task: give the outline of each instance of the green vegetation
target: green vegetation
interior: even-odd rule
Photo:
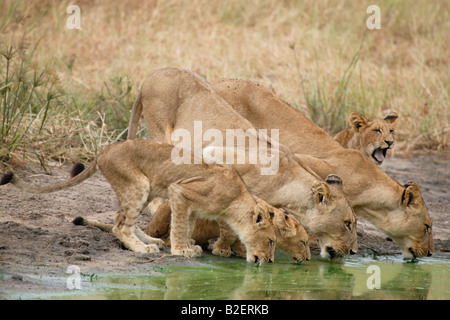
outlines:
[[[91,158],[105,145],[124,137],[132,104],[143,80],[154,70],[169,66],[189,69],[204,75],[209,79],[224,78],[242,78],[257,81],[272,89],[283,99],[296,106],[332,134],[347,126],[347,113],[358,111],[369,117],[382,116],[394,110],[400,115],[396,149],[408,152],[419,149],[448,150],[450,134],[450,115],[449,98],[450,86],[448,29],[450,29],[449,2],[445,0],[429,1],[379,1],[381,12],[381,30],[367,30],[367,4],[356,1],[238,1],[177,0],[137,2],[125,2],[117,0],[98,2],[81,2],[81,30],[66,29],[66,21],[70,16],[66,11],[67,3],[50,0],[33,1],[5,0],[0,3],[0,158],[3,163],[17,164],[33,161],[45,166],[48,161],[64,162]]]

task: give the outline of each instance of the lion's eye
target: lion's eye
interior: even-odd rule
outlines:
[[[390,133],[393,134],[394,134],[394,130],[390,130]]]
[[[272,247],[274,243],[274,240],[270,239],[269,240],[269,246]]]
[[[425,224],[427,234],[428,233],[430,232],[430,226],[427,224]]]
[[[306,241],[303,240],[299,241],[303,244],[302,245],[306,246]]]
[[[378,133],[382,133],[383,132],[379,129],[374,129],[373,131]]]

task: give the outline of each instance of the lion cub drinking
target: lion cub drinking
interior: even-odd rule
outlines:
[[[305,229],[295,217],[284,210],[276,208],[268,204],[269,212],[274,214],[273,221],[277,238],[276,247],[286,252],[294,263],[299,263],[302,261],[310,259],[309,237]],[[198,244],[208,244],[210,239],[218,238],[213,247],[213,254],[221,256],[231,256],[231,248],[238,256],[245,257],[246,253],[236,234],[226,225],[222,222],[211,221],[204,219],[197,219],[192,237]],[[166,201],[158,207],[152,219],[145,230],[146,234],[160,238],[167,244],[169,241],[171,212],[170,201]],[[256,198],[258,202],[265,202],[261,199]]]
[[[261,202],[269,208],[269,214],[273,215],[272,222],[275,228],[277,240],[276,247],[286,252],[294,263],[299,263],[305,260],[309,260],[311,256],[309,244],[309,237],[305,229],[295,217],[284,210],[273,207],[262,200],[255,197],[258,202]],[[216,255],[227,257],[231,255],[232,251],[238,256],[246,258],[246,250],[236,234],[231,230],[227,224],[222,221],[217,221],[205,219],[197,219],[191,235],[196,244],[209,247],[210,240],[220,238],[213,244],[212,253]],[[150,222],[144,231],[149,236],[162,239],[168,247],[170,244],[170,238],[171,210],[170,201],[166,201],[158,206]],[[93,226],[107,232],[112,232],[113,225],[100,222],[96,220],[82,217],[78,217],[72,222],[76,225]]]
[[[65,189],[79,184],[94,174],[98,168],[110,183],[118,198],[120,209],[114,220],[112,231],[123,244],[132,251],[144,253],[157,252],[163,244],[162,240],[150,237],[140,230],[136,225],[139,215],[152,199],[159,197],[170,199],[172,212],[171,231],[171,254],[193,257],[202,253],[201,246],[193,245],[190,236],[196,217],[226,222],[246,246],[248,262],[274,261],[274,255],[276,236],[272,220],[267,206],[255,200],[239,176],[232,168],[214,164],[172,164],[171,155],[174,146],[141,140],[129,140],[107,146],[100,154],[85,170],[78,174],[74,173],[72,179],[49,186],[32,187],[12,173],[5,174],[1,180],[0,185],[11,182],[19,188],[32,193],[49,193]]]

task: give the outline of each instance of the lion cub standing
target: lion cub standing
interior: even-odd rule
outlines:
[[[268,204],[264,201],[255,197],[257,201],[262,203],[269,208],[269,214],[271,215],[277,238],[276,247],[286,252],[294,263],[299,263],[310,258],[309,238],[305,229],[298,221],[295,217],[284,210],[276,208]],[[220,238],[213,244],[212,253],[216,255],[227,257],[231,255],[232,251],[238,256],[246,258],[246,250],[236,234],[222,221],[217,221],[205,219],[197,219],[193,230],[191,236],[197,245],[206,246],[210,246],[210,240]],[[170,246],[170,238],[171,210],[170,201],[166,201],[157,207],[157,209],[148,225],[144,231],[148,235],[152,237],[159,238],[164,241],[165,245]],[[96,220],[82,217],[78,217],[72,222],[76,225],[93,226],[107,232],[112,232],[113,225],[100,222]]]
[[[367,119],[358,113],[354,112],[349,115],[349,123],[352,128],[343,130],[334,137],[334,140],[341,144],[345,148],[358,150],[368,157],[373,162],[379,166],[385,159],[387,150],[393,147],[394,141],[394,134],[396,127],[398,118],[398,114],[393,112],[383,119],[375,118]]]
[[[225,221],[238,235],[246,247],[248,261],[273,261],[274,255],[276,236],[268,208],[254,199],[237,173],[232,168],[203,163],[199,164],[185,164],[175,165],[171,160],[173,145],[154,143],[143,140],[127,140],[127,141],[110,145],[83,171],[69,180],[48,187],[32,187],[25,183],[12,173],[6,174],[1,180],[0,185],[11,182],[21,189],[33,193],[47,193],[62,190],[76,185],[93,175],[98,168],[110,183],[118,198],[120,209],[114,220],[115,224],[112,231],[130,250],[143,253],[159,251],[158,246],[163,245],[162,240],[149,237],[136,226],[137,219],[142,211],[153,198],[158,197],[170,199],[172,212],[171,231],[171,254],[192,257],[199,255],[202,251],[200,246],[192,245],[190,234],[196,217]]]
[[[298,221],[298,220],[286,211],[267,204],[269,212],[274,215],[273,222],[277,238],[276,247],[286,252],[290,257],[293,262],[298,263],[302,261],[310,259],[309,237],[304,227]],[[246,253],[235,233],[229,230],[228,226],[221,222],[210,221],[205,219],[197,219],[192,237],[198,244],[208,244],[210,239],[218,238],[213,247],[213,254],[223,256],[227,256],[231,255],[231,249],[239,256],[245,257]],[[145,233],[151,236],[161,238],[165,243],[169,242],[170,226],[171,214],[170,201],[166,201],[158,207],[146,229]],[[255,197],[257,201],[265,203],[262,199]]]

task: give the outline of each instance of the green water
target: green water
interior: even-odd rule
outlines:
[[[276,263],[263,264],[260,268],[247,263],[242,259],[208,256],[198,259],[212,267],[172,267],[150,268],[148,275],[126,276],[96,275],[92,277],[83,277],[80,290],[72,290],[62,294],[41,296],[33,298],[58,299],[191,299],[197,300],[206,299],[210,300],[221,299],[339,299],[407,299],[412,300],[435,299],[450,299],[450,260],[445,258],[427,258],[414,263],[406,263],[398,257],[379,257],[375,259],[349,256],[337,263],[325,261],[318,258],[296,265],[292,264],[284,257],[278,258]],[[371,270],[371,266],[378,266],[378,273]],[[372,288],[379,283],[380,289]],[[376,282],[376,275],[380,281]]]

